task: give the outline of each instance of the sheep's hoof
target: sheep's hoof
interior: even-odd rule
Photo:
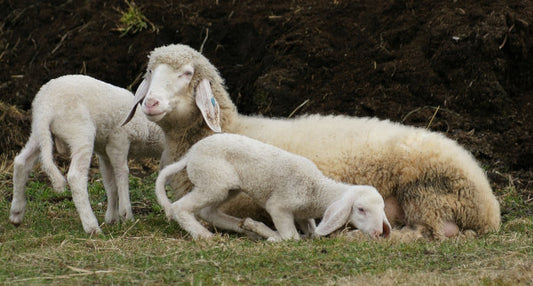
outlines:
[[[195,241],[196,240],[212,240],[214,237],[214,235],[212,234],[208,235],[200,235],[193,237]]]
[[[118,220],[119,222],[118,215],[116,216],[110,216],[106,215],[105,220],[106,224],[107,224],[111,225],[116,223]]]
[[[267,240],[267,242],[278,243],[276,242],[281,242],[282,240],[282,238],[280,237],[269,237]]]
[[[66,188],[66,180],[63,179],[58,182],[53,183],[53,188],[56,193],[61,193],[65,192]]]
[[[121,220],[124,222],[130,221],[134,221],[134,218],[132,213],[131,212],[129,213],[122,213],[120,216]]]
[[[101,229],[99,229],[101,228],[97,226],[95,227],[89,227],[86,229],[85,230],[86,233],[92,236],[93,235],[98,235],[102,233]]]
[[[16,227],[20,226],[22,222],[23,212],[14,212],[16,213],[12,213],[9,219],[10,223],[14,225]]]

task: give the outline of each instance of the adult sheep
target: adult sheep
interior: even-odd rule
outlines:
[[[498,230],[500,223],[500,213],[499,204],[492,191],[485,174],[471,154],[461,147],[454,141],[440,134],[375,118],[361,118],[342,116],[305,115],[294,119],[270,118],[240,115],[225,88],[223,80],[214,66],[202,55],[186,45],[175,44],[157,48],[151,52],[144,80],[137,90],[133,107],[130,115],[134,114],[137,104],[141,104],[141,108],[149,120],[156,122],[164,130],[166,141],[165,151],[169,154],[168,160],[176,161],[196,142],[214,132],[238,133],[265,142],[308,158],[313,161],[326,176],[351,184],[371,185],[377,188],[386,201],[386,209],[395,209],[396,217],[389,217],[389,221],[395,221],[397,225],[406,225],[417,229],[427,236],[438,239],[457,234],[458,229],[475,231],[480,234]],[[250,200],[238,198],[224,207],[234,215],[243,217],[260,211]],[[183,195],[191,186],[183,172],[171,179],[171,185],[177,192],[178,196]]]

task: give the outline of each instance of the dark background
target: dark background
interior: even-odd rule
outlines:
[[[145,67],[148,53],[157,46],[173,43],[185,43],[198,50],[204,41],[203,52],[220,71],[231,95],[241,113],[285,117],[297,109],[295,114],[311,113],[374,116],[443,132],[470,150],[488,172],[492,185],[498,187],[514,184],[525,199],[531,202],[533,179],[533,36],[533,1],[390,1],[384,0],[334,1],[191,1],[135,1],[145,16],[156,27],[124,35],[119,31],[121,11],[127,10],[128,4],[122,0],[104,1],[50,1],[0,0],[0,131],[2,152],[10,159],[21,149],[29,135],[31,101],[41,85],[51,79],[65,74],[83,73],[122,87],[136,88]]]

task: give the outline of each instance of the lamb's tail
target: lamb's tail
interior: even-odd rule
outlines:
[[[165,186],[167,182],[168,177],[175,174],[179,172],[186,167],[187,163],[187,158],[185,155],[182,159],[163,168],[160,172],[157,178],[156,183],[156,195],[158,203],[162,206],[165,212],[166,216],[170,219],[172,215],[171,202],[167,196]]]
[[[51,130],[50,129],[51,119],[44,115],[38,112],[34,112],[34,117],[44,117],[42,118],[34,118],[32,124],[32,131],[38,139],[41,152],[40,154],[41,162],[41,167],[43,170],[49,177],[52,183],[54,190],[58,192],[61,192],[65,190],[66,180],[64,176],[58,168],[54,162],[53,157],[53,148],[54,144]]]

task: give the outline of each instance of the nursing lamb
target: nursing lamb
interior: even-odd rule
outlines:
[[[219,212],[219,205],[235,196],[239,191],[244,192],[269,213],[279,235],[275,234],[268,239],[275,241],[301,238],[294,223],[295,219],[301,225],[306,225],[310,219],[323,218],[313,233],[318,236],[326,235],[349,223],[373,237],[383,235],[387,237],[391,228],[384,211],[384,200],[376,189],[370,186],[352,185],[337,182],[324,176],[310,159],[287,152],[281,149],[244,136],[226,133],[209,136],[194,144],[181,160],[165,167],[160,173],[156,182],[156,192],[158,201],[163,207],[168,216],[172,217],[195,238],[209,238],[213,235],[195,219],[195,215],[200,214],[204,219],[238,232],[244,232],[240,226],[242,220]],[[171,205],[165,191],[166,177],[185,169],[194,187],[191,191]]]

